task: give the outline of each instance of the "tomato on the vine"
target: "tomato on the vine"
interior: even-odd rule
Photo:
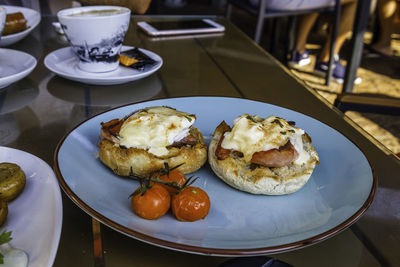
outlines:
[[[182,186],[186,183],[187,179],[183,173],[177,169],[174,169],[165,174],[157,178],[166,182],[173,183],[175,182],[178,186]],[[178,192],[179,191],[175,188],[167,185],[161,184],[168,192],[173,194]],[[157,176],[157,173],[153,175],[153,177]]]
[[[195,221],[200,219],[204,219],[208,214],[210,207],[210,199],[205,191],[198,187],[190,186],[186,186],[178,195],[173,195],[171,203],[172,211],[176,218],[180,221]]]
[[[134,194],[131,199],[131,204],[132,208],[137,215],[145,219],[151,220],[156,219],[164,215],[170,208],[171,198],[169,193],[164,187],[157,183],[151,184],[151,188],[147,189],[144,194],[140,193]],[[135,192],[136,192],[142,188],[140,186]]]

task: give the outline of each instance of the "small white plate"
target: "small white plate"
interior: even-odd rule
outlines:
[[[47,68],[53,72],[64,78],[84,83],[98,85],[112,85],[125,83],[147,77],[159,69],[163,63],[162,58],[156,54],[150,51],[143,49],[139,49],[144,53],[156,61],[158,62],[146,71],[139,71],[128,67],[120,66],[114,71],[102,73],[91,73],[83,71],[78,68],[78,60],[70,47],[65,47],[52,52],[45,57],[44,63]],[[134,48],[127,46],[123,46],[122,51],[124,51]]]
[[[13,83],[22,79],[31,73],[37,64],[37,60],[32,56],[24,52],[19,51],[10,49],[0,48],[0,88],[3,88]]]
[[[8,205],[8,214],[5,222],[0,229],[0,231],[6,230],[12,232],[10,245],[18,249],[24,250],[28,255],[30,267],[39,267],[52,266],[56,255],[60,238],[62,223],[62,202],[60,189],[54,173],[50,166],[45,162],[39,158],[29,153],[16,149],[0,146],[0,162],[11,162],[19,165],[26,175],[26,185],[22,193]]]
[[[1,37],[0,42],[0,46],[2,47],[11,45],[21,40],[27,36],[40,22],[41,18],[40,13],[32,9],[16,6],[11,6],[3,5],[3,6],[6,10],[7,14],[11,13],[22,12],[24,16],[27,21],[27,27],[28,28],[23,31],[17,33],[11,34],[4,36]]]

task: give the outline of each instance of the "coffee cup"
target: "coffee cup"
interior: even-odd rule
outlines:
[[[62,10],[57,13],[58,19],[65,34],[75,54],[78,58],[78,67],[83,71],[96,73],[113,71],[118,68],[120,52],[125,35],[129,26],[130,18],[130,9],[124,7],[114,6],[83,6],[85,7],[70,8]]]

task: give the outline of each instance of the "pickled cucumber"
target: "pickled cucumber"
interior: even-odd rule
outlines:
[[[3,224],[7,216],[8,212],[8,205],[6,201],[2,200],[0,200],[0,227]]]
[[[12,200],[20,194],[24,188],[26,183],[26,178],[25,174],[21,168],[17,164],[11,163],[0,163],[0,200],[3,200],[7,202]]]

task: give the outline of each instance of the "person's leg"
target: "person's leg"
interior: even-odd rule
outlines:
[[[338,54],[347,37],[348,33],[350,33],[352,29],[357,5],[357,0],[342,0],[342,10],[339,23],[338,33],[334,49],[334,55]],[[323,48],[318,59],[317,63],[314,68],[315,73],[325,77],[327,70],[328,72],[329,64],[330,50],[331,36],[329,35]],[[333,66],[332,78],[339,83],[343,83],[345,76],[345,67],[339,61],[335,60]],[[353,82],[357,84],[361,82],[361,80],[359,77]]]
[[[306,49],[305,46],[306,46],[307,38],[319,14],[319,13],[315,12],[317,13],[305,14],[307,15],[302,15],[299,20],[296,39],[295,50],[301,53],[304,53]]]
[[[347,37],[347,34],[352,30],[357,2],[353,0],[342,0],[342,10],[339,24],[338,33],[334,50],[334,55],[338,54],[341,48]],[[331,37],[329,35],[322,50],[320,54],[319,61],[322,62],[328,62],[330,54],[330,43]]]
[[[298,68],[307,65],[311,63],[311,59],[307,50],[306,51],[306,46],[307,38],[319,14],[316,12],[300,16],[298,23],[295,44],[292,51],[290,52],[289,59],[287,63],[289,67],[294,68]]]
[[[378,0],[378,18],[380,29],[380,33],[378,41],[371,47],[383,54],[388,56],[392,55],[391,44],[391,35],[394,30],[394,20],[396,12],[397,6],[396,0]]]

